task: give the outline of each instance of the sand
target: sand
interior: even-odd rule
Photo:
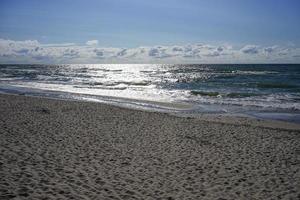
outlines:
[[[207,118],[188,118],[173,116],[167,114],[126,109],[98,103],[67,101],[33,97],[0,94],[0,199],[164,199],[168,200],[185,199],[300,199],[300,130],[289,125],[279,128],[277,122],[268,122],[268,127],[262,126],[264,121],[247,120],[247,123],[240,123],[244,120],[207,120]]]

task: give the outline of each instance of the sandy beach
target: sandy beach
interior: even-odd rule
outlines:
[[[14,95],[0,94],[0,199],[139,199],[164,199],[168,200],[185,199],[300,199],[300,132],[299,125],[251,119],[219,118],[200,117],[196,118],[172,116],[168,114],[133,110],[97,103],[69,101]]]

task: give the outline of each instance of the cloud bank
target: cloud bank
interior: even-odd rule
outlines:
[[[93,40],[87,41],[85,45],[79,45],[74,43],[56,44],[42,44],[36,40],[14,41],[15,40],[0,39],[0,63],[300,63],[300,47],[269,46],[247,45],[240,47],[233,47],[229,45],[192,44],[167,46],[150,46],[131,48],[122,48],[100,47],[98,40]]]

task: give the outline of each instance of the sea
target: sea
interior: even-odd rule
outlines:
[[[259,118],[281,120],[300,123],[300,64],[294,64],[167,64],[68,64],[56,65],[0,64],[0,92],[24,95],[98,102],[132,108],[174,113],[186,115],[216,114],[237,115],[244,115]]]

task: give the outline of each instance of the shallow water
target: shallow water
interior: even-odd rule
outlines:
[[[0,91],[13,93],[17,91],[21,92],[28,93],[34,89],[39,89],[34,92],[41,91],[42,96],[50,93],[49,91],[75,94],[86,95],[85,99],[100,99],[106,97],[123,98],[136,100],[155,101],[173,103],[187,103],[193,106],[190,112],[248,113],[254,112],[259,113],[289,113],[289,116],[295,114],[296,117],[300,112],[300,65],[275,65],[271,64],[265,65],[176,65],[150,64],[119,64],[73,65],[0,65]],[[142,107],[149,107],[149,104],[145,103]],[[69,95],[77,99],[76,95]],[[121,100],[119,104],[125,103]],[[110,102],[109,98],[105,100]]]

